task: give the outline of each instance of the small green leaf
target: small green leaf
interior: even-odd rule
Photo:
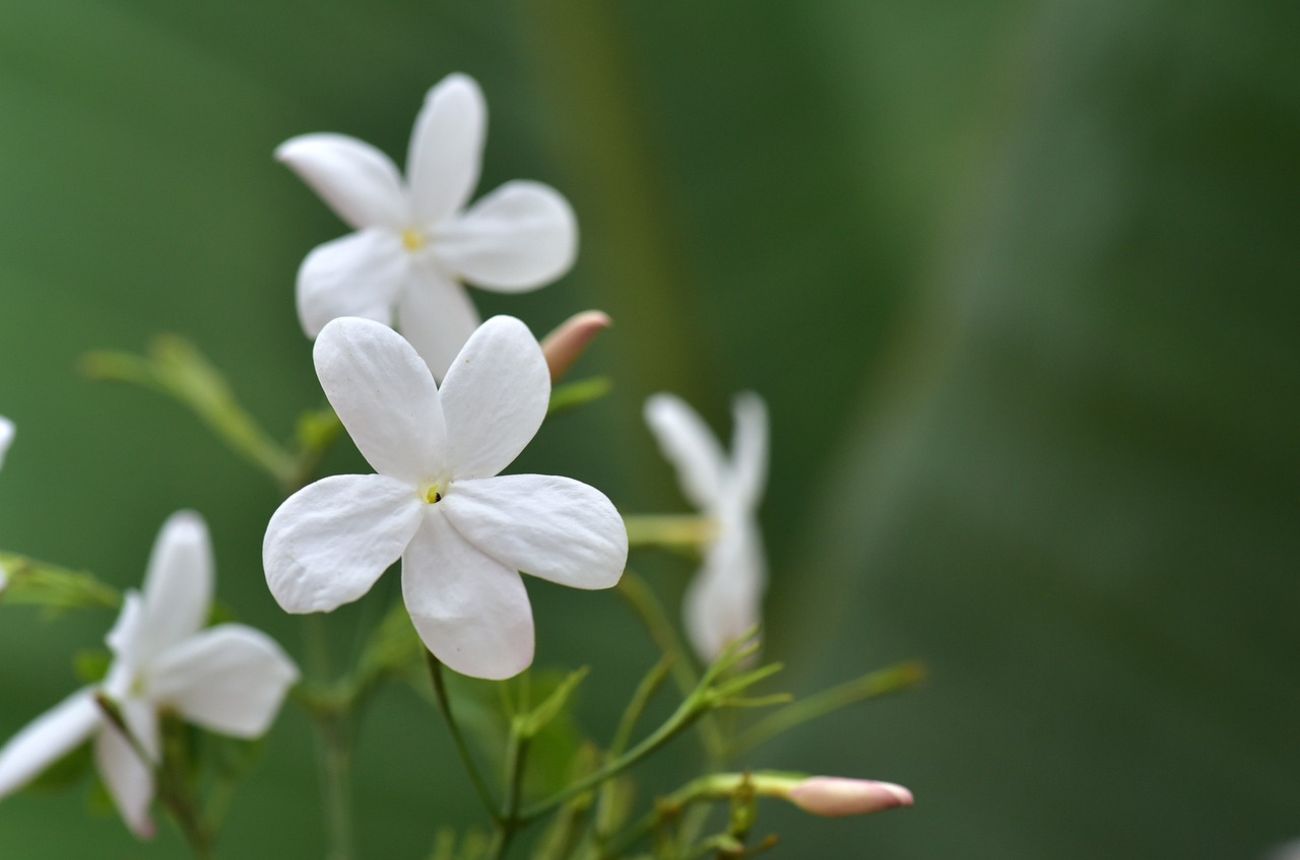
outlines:
[[[596,377],[560,385],[553,389],[547,415],[551,416],[583,406],[605,397],[612,389],[612,382],[606,377]]]
[[[569,699],[578,686],[589,675],[589,667],[582,667],[568,675],[551,693],[543,702],[524,717],[521,723],[521,731],[525,737],[532,738],[553,720],[565,707]]]

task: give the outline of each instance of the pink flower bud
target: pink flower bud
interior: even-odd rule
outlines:
[[[610,327],[613,322],[605,312],[591,310],[579,313],[567,320],[545,337],[542,342],[542,347],[553,382],[559,381],[582,355],[595,337],[602,331]]]
[[[912,806],[914,802],[912,793],[904,787],[892,783],[834,777],[819,776],[805,779],[789,791],[789,800],[808,813],[825,817],[841,817],[870,814],[906,806]]]

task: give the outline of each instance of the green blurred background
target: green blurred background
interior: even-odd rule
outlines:
[[[292,2],[244,4],[1,0],[0,14],[0,408],[20,429],[0,482],[0,546],[95,571],[123,588],[138,583],[155,530],[179,506],[203,511],[217,539],[221,594],[300,655],[299,626],[276,609],[260,576],[260,537],[278,494],[175,405],[145,392],[84,381],[74,366],[88,348],[141,348],[157,331],[184,333],[229,373],[241,398],[280,436],[320,397],[291,300],[294,270],[309,248],[346,230],[269,152],[296,132],[337,129],[402,155],[424,89],[455,69],[481,80],[492,114],[481,192],[515,176],[549,181],[570,196],[583,227],[580,262],[563,282],[524,297],[477,295],[484,310],[517,313],[541,333],[576,309],[601,306],[618,321],[578,371],[616,377],[612,398],[549,426],[516,469],[563,472],[599,485],[626,511],[685,510],[638,416],[647,393],[678,390],[727,433],[729,394],[752,386],[771,403],[775,449],[764,523],[772,559],[768,653],[791,664],[783,685],[802,692],[905,657],[925,659],[933,675],[923,690],[853,709],[770,747],[753,764],[896,779],[916,790],[916,809],[862,821],[821,822],[772,807],[763,824],[785,835],[780,857],[1254,857],[1300,830],[1300,299],[1297,295],[1300,87],[1297,4],[1102,0],[549,3]],[[409,690],[385,694],[362,733],[358,791],[363,857],[421,857],[437,823],[475,823],[478,808],[432,710]],[[539,624],[539,665],[594,665],[579,711],[583,726],[603,739],[652,652],[616,597],[530,584]],[[318,858],[323,852],[307,724],[287,709],[256,777],[238,796],[223,843],[224,857]],[[0,611],[0,737],[7,737],[76,684],[67,655],[98,643],[112,618],[90,612],[48,622],[17,606]],[[61,795],[24,794],[0,804],[0,857],[183,857],[171,830],[140,847],[113,816],[87,815],[84,789]],[[675,601],[691,567],[654,554],[637,561]],[[684,740],[649,774],[665,787],[692,767],[696,747]],[[354,615],[330,619],[339,654],[350,647]],[[360,467],[347,444],[327,464],[338,472]]]

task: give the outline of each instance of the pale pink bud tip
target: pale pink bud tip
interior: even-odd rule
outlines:
[[[899,807],[913,806],[914,801],[912,793],[904,787],[886,782],[820,776],[806,779],[789,791],[789,800],[806,812],[825,817],[842,817],[871,814]]]
[[[560,380],[580,357],[598,334],[612,325],[612,319],[604,312],[592,310],[579,313],[567,320],[545,337],[542,342],[542,347],[553,382]]]

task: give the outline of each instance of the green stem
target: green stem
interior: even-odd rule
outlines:
[[[100,581],[88,572],[74,570],[16,553],[0,552],[0,567],[9,578],[8,586],[0,594],[4,601],[16,604],[29,604],[47,606],[54,609],[91,608],[115,609],[121,605],[121,595],[116,589]]]
[[[663,607],[646,582],[629,569],[624,574],[617,588],[619,595],[625,599],[641,621],[653,641],[670,661],[673,677],[682,694],[687,695],[699,684],[685,649]],[[709,714],[700,722],[701,738],[711,766],[718,766],[725,757],[726,745],[718,724]]]
[[[501,860],[505,855],[521,823],[519,816],[519,809],[522,797],[522,785],[530,739],[523,731],[521,725],[521,718],[517,717],[512,723],[506,758],[506,795],[498,821],[498,825],[488,857],[492,860]]]
[[[355,852],[355,834],[351,785],[351,727],[347,712],[347,702],[331,697],[323,701],[315,701],[308,709],[315,731],[318,774],[326,835],[328,860],[351,860]],[[304,647],[309,674],[321,684],[329,684],[332,677],[325,616],[313,614],[303,617]]]
[[[770,771],[749,773],[715,773],[696,778],[655,803],[655,807],[625,831],[601,853],[600,857],[617,858],[641,840],[697,803],[728,800],[742,790],[750,791],[757,796],[787,798],[791,789],[805,779],[807,775]]]
[[[729,746],[729,755],[735,756],[751,750],[787,731],[855,703],[902,691],[921,682],[925,676],[924,666],[916,662],[906,662],[877,671],[813,695],[773,712],[744,732]]]
[[[435,655],[426,650],[426,659],[439,710],[447,725],[455,747],[464,765],[476,792],[485,809],[495,822],[501,823],[500,814],[489,790],[475,762],[472,754],[455,718],[446,688],[442,664]]]
[[[685,700],[663,725],[631,750],[619,756],[593,773],[578,780],[544,800],[524,809],[519,817],[521,821],[527,823],[549,812],[573,797],[600,784],[634,765],[661,747],[687,728],[704,713],[704,706],[699,695],[692,695]]]
[[[662,547],[674,549],[697,549],[712,542],[717,537],[717,524],[711,518],[695,515],[626,515],[624,520],[628,535],[630,547]]]
[[[670,655],[664,655],[641,680],[622,716],[616,731],[606,753],[606,760],[613,760],[625,750],[638,723],[649,703],[662,685],[672,667],[674,658]],[[595,831],[598,839],[606,838],[612,828],[610,820],[614,804],[615,783],[611,781],[603,784],[598,796],[595,817]]]
[[[353,820],[351,735],[349,721],[344,713],[318,718],[318,752],[322,786],[322,803],[326,816],[328,860],[350,860],[355,854],[355,833]]]

